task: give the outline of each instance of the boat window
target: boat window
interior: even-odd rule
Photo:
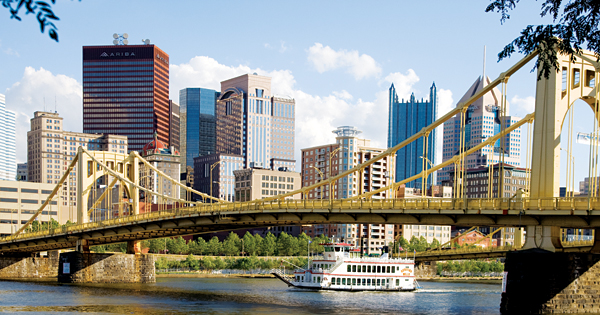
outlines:
[[[390,266],[387,266],[387,273],[390,273]]]
[[[346,278],[342,278],[342,285],[345,285],[346,283]]]
[[[366,272],[366,265],[362,265],[362,272]]]
[[[301,276],[301,281],[304,281],[304,276]]]
[[[370,286],[371,284],[371,279],[367,279],[367,285]]]
[[[363,278],[362,280],[362,284],[363,286],[366,285],[366,279]]]
[[[352,285],[356,285],[356,278],[352,278]]]
[[[340,252],[340,247],[335,247],[335,251],[338,252]]]
[[[377,266],[377,273],[381,273],[381,266]]]
[[[361,272],[362,268],[362,265],[358,265],[357,268],[357,272]]]
[[[376,285],[379,286],[380,286],[380,279],[377,279],[376,281]]]
[[[367,266],[367,272],[369,272],[370,274],[371,270],[371,266],[369,266],[371,265]]]
[[[332,284],[335,285],[336,279],[334,276],[332,279]]]
[[[352,272],[357,272],[356,267],[356,265],[352,265]]]
[[[341,283],[341,279],[339,278],[337,278],[337,285],[340,285]]]
[[[399,286],[399,279],[396,279],[396,286]]]
[[[317,277],[317,282],[320,283],[321,281],[321,277]]]
[[[390,279],[386,279],[387,284],[389,284]]]
[[[348,265],[347,268],[347,272],[351,272],[351,265]]]

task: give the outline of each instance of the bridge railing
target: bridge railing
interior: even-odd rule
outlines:
[[[113,227],[138,222],[149,221],[201,214],[235,213],[292,210],[322,210],[339,212],[357,210],[403,211],[431,213],[439,213],[445,211],[481,211],[518,210],[527,215],[527,211],[539,211],[548,213],[560,211],[563,216],[565,211],[589,211],[600,210],[600,198],[578,197],[547,198],[537,199],[525,198],[518,200],[507,198],[483,199],[422,198],[390,199],[363,199],[321,200],[278,200],[262,202],[225,203],[215,204],[207,204],[190,207],[174,208],[134,215],[118,217],[106,220],[92,222],[36,232],[27,232],[17,235],[0,238],[0,242],[8,242],[32,238],[37,238],[64,233],[70,234],[108,227]]]

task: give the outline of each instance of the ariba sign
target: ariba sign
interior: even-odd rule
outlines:
[[[160,56],[161,55],[157,53],[156,56],[156,58],[164,62],[164,63],[168,64],[168,59],[167,61],[164,57]]]
[[[135,56],[135,53],[133,52],[113,52],[109,53],[105,52],[101,52],[103,53],[99,56],[102,57],[126,57]]]

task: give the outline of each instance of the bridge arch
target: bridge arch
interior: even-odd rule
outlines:
[[[600,112],[596,107],[598,96],[597,82],[600,71],[600,66],[595,55],[591,52],[585,51],[571,59],[568,55],[557,55],[559,71],[552,71],[547,79],[543,77],[537,82],[535,111],[537,116],[534,125],[534,130],[532,148],[532,162],[530,198],[551,199],[560,195],[560,159],[561,133],[565,117],[577,99],[581,99],[591,106],[597,121]]]

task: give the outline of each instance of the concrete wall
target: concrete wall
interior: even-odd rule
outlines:
[[[537,249],[517,252],[508,252],[505,264],[507,275],[506,292],[502,293],[501,308],[501,314],[537,314],[600,313],[600,255],[584,253],[553,253]]]
[[[58,278],[59,282],[72,283],[150,283],[156,281],[154,259],[153,255],[111,254],[69,252],[60,254],[58,269]]]
[[[414,268],[416,278],[428,278],[435,277],[437,274],[437,266],[436,262],[419,262],[415,263],[415,270]]]
[[[58,259],[56,258],[18,257],[0,257],[0,279],[31,278],[47,278],[56,277],[58,273]]]

